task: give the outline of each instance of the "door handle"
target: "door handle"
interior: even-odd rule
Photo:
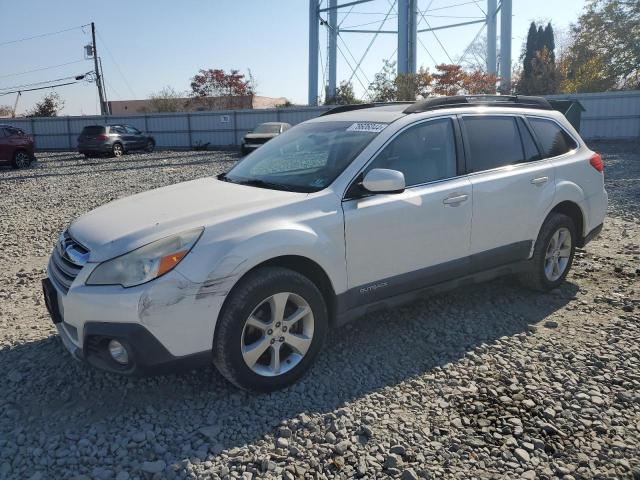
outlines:
[[[454,194],[454,195],[447,197],[442,201],[446,205],[458,206],[460,204],[464,202],[468,199],[468,195],[464,194]]]
[[[533,178],[530,183],[537,186],[545,184],[549,179],[547,176],[541,176],[543,177],[539,177]]]

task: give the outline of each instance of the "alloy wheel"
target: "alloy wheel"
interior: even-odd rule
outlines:
[[[289,371],[301,362],[310,348],[313,339],[314,329],[314,317],[310,306],[307,301],[298,295],[288,292],[283,292],[272,295],[261,302],[246,319],[241,338],[241,350],[244,361],[249,368],[258,375],[271,377],[281,375]]]
[[[119,157],[123,155],[123,149],[122,145],[118,144],[114,144],[113,147],[113,153],[115,157]]]
[[[24,152],[17,152],[15,155],[15,163],[18,169],[19,168],[25,168],[29,165],[30,161],[30,158],[28,154]]]
[[[557,280],[562,276],[566,269],[570,259],[572,246],[571,234],[568,228],[562,227],[557,230],[552,236],[549,242],[545,256],[544,269],[547,279],[552,282]]]

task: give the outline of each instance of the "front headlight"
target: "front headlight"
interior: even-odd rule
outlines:
[[[158,240],[125,254],[99,264],[90,275],[86,283],[88,285],[120,285],[124,287],[136,286],[150,281],[172,270],[191,250],[203,232],[204,228],[197,228]]]

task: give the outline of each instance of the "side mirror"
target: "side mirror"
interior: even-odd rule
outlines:
[[[402,193],[405,189],[405,181],[404,174],[400,171],[389,169],[376,168],[368,172],[363,179],[362,185],[368,192],[375,193]]]

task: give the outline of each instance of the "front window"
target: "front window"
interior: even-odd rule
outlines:
[[[226,181],[276,189],[304,192],[312,192],[321,190],[333,182],[338,176],[386,125],[379,123],[359,123],[339,121],[302,124],[288,130],[252,153],[239,163],[228,173],[219,178]]]
[[[255,129],[253,133],[270,134],[276,133],[280,133],[281,125],[277,124],[262,124],[255,128]]]
[[[452,121],[449,117],[424,122],[409,128],[393,139],[367,168],[365,174],[372,169],[377,168],[392,169],[404,173],[406,188],[434,181],[450,178],[456,176],[456,146]]]

